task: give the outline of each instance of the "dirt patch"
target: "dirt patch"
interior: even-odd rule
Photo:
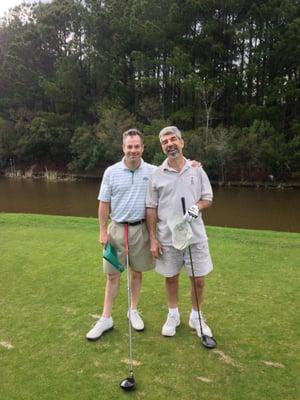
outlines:
[[[15,347],[9,342],[5,341],[1,341],[0,343],[0,347],[1,346],[7,349],[11,349]]]
[[[233,359],[229,356],[224,353],[223,351],[219,350],[212,351],[218,355],[220,360],[224,362],[226,364],[231,365],[235,367],[239,367],[240,365]]]
[[[139,366],[143,364],[141,362],[136,360],[132,360],[132,365],[135,366]],[[130,363],[129,359],[123,359],[120,361],[126,364],[129,365]]]
[[[279,363],[277,363],[269,361],[263,361],[265,360],[261,361],[267,366],[277,368],[285,368],[285,366],[283,364]]]
[[[210,383],[213,382],[211,379],[203,377],[199,376],[201,377],[197,377],[196,379],[206,383]]]

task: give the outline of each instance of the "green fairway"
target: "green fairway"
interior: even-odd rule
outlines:
[[[218,349],[211,351],[203,348],[198,337],[187,325],[190,310],[189,281],[183,272],[181,277],[180,298],[181,324],[174,338],[163,338],[160,332],[167,313],[163,278],[152,271],[144,274],[143,286],[140,307],[146,326],[144,333],[133,332],[133,353],[137,391],[129,393],[122,392],[118,383],[128,375],[128,338],[126,276],[123,272],[120,293],[116,300],[113,315],[115,328],[96,342],[86,342],[85,335],[101,312],[105,281],[102,271],[102,261],[98,239],[98,223],[96,219],[18,214],[0,214],[0,400],[75,400],[119,399],[126,398],[152,400],[160,399],[199,400],[294,400],[299,399],[300,350],[299,295],[300,234],[207,227],[215,270],[206,280],[206,299],[203,310],[218,342]]]

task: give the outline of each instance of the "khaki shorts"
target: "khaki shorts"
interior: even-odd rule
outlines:
[[[142,272],[154,269],[154,261],[150,251],[149,235],[145,221],[144,223],[132,226],[129,225],[129,265],[132,270]],[[108,232],[110,236],[110,243],[115,247],[120,263],[126,268],[125,248],[124,244],[125,224],[115,223],[117,222],[111,222],[108,227]],[[117,269],[112,266],[109,262],[103,259],[103,271],[106,273],[118,273]]]
[[[156,266],[155,270],[157,272],[165,277],[172,277],[178,275],[183,265],[185,269],[188,276],[192,277],[192,272],[190,259],[188,247],[184,250],[178,250],[171,246],[162,246],[163,253],[160,258],[156,260]],[[213,266],[209,250],[208,244],[209,243],[205,242],[200,244],[194,244],[190,246],[191,250],[194,273],[196,277],[204,276],[213,270]]]

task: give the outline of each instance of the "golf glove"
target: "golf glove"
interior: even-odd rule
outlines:
[[[199,214],[199,209],[197,205],[194,205],[190,207],[184,216],[184,220],[191,222],[197,219]]]

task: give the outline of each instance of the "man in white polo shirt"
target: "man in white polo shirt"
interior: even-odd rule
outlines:
[[[146,198],[147,216],[147,223],[150,237],[151,253],[156,259],[156,271],[165,277],[165,283],[167,299],[169,310],[167,319],[162,329],[162,336],[174,336],[177,328],[180,324],[180,317],[178,309],[178,299],[179,275],[183,264],[191,281],[191,294],[192,308],[189,320],[189,326],[197,332],[198,336],[202,337],[199,320],[197,300],[195,295],[188,249],[178,250],[173,246],[170,221],[183,216],[181,198],[184,197],[188,211],[185,217],[190,220],[191,234],[190,245],[195,275],[195,284],[199,305],[203,302],[204,278],[213,268],[208,246],[208,241],[201,213],[205,209],[211,206],[213,197],[212,189],[208,178],[202,167],[192,168],[190,163],[183,157],[183,150],[184,144],[181,133],[176,126],[163,128],[159,133],[159,137],[163,152],[167,155],[167,159],[153,173],[150,180]],[[206,323],[203,315],[200,310],[203,334],[212,337],[212,331]]]
[[[150,252],[148,231],[145,221],[145,198],[150,175],[156,167],[143,161],[142,156],[144,150],[143,135],[136,129],[131,129],[123,133],[123,149],[124,155],[123,160],[106,169],[103,178],[98,198],[99,202],[98,216],[100,233],[99,240],[104,249],[108,241],[116,249],[119,261],[125,265],[124,232],[125,223],[129,224],[129,259],[131,280],[131,325],[136,330],[141,332],[144,328],[144,323],[137,309],[142,281],[142,272],[153,269],[153,258]],[[113,328],[112,310],[114,300],[119,291],[120,273],[107,261],[103,259],[103,268],[107,277],[102,315],[95,325],[86,335],[87,340],[98,340],[104,332]],[[112,222],[108,225],[109,215]]]

